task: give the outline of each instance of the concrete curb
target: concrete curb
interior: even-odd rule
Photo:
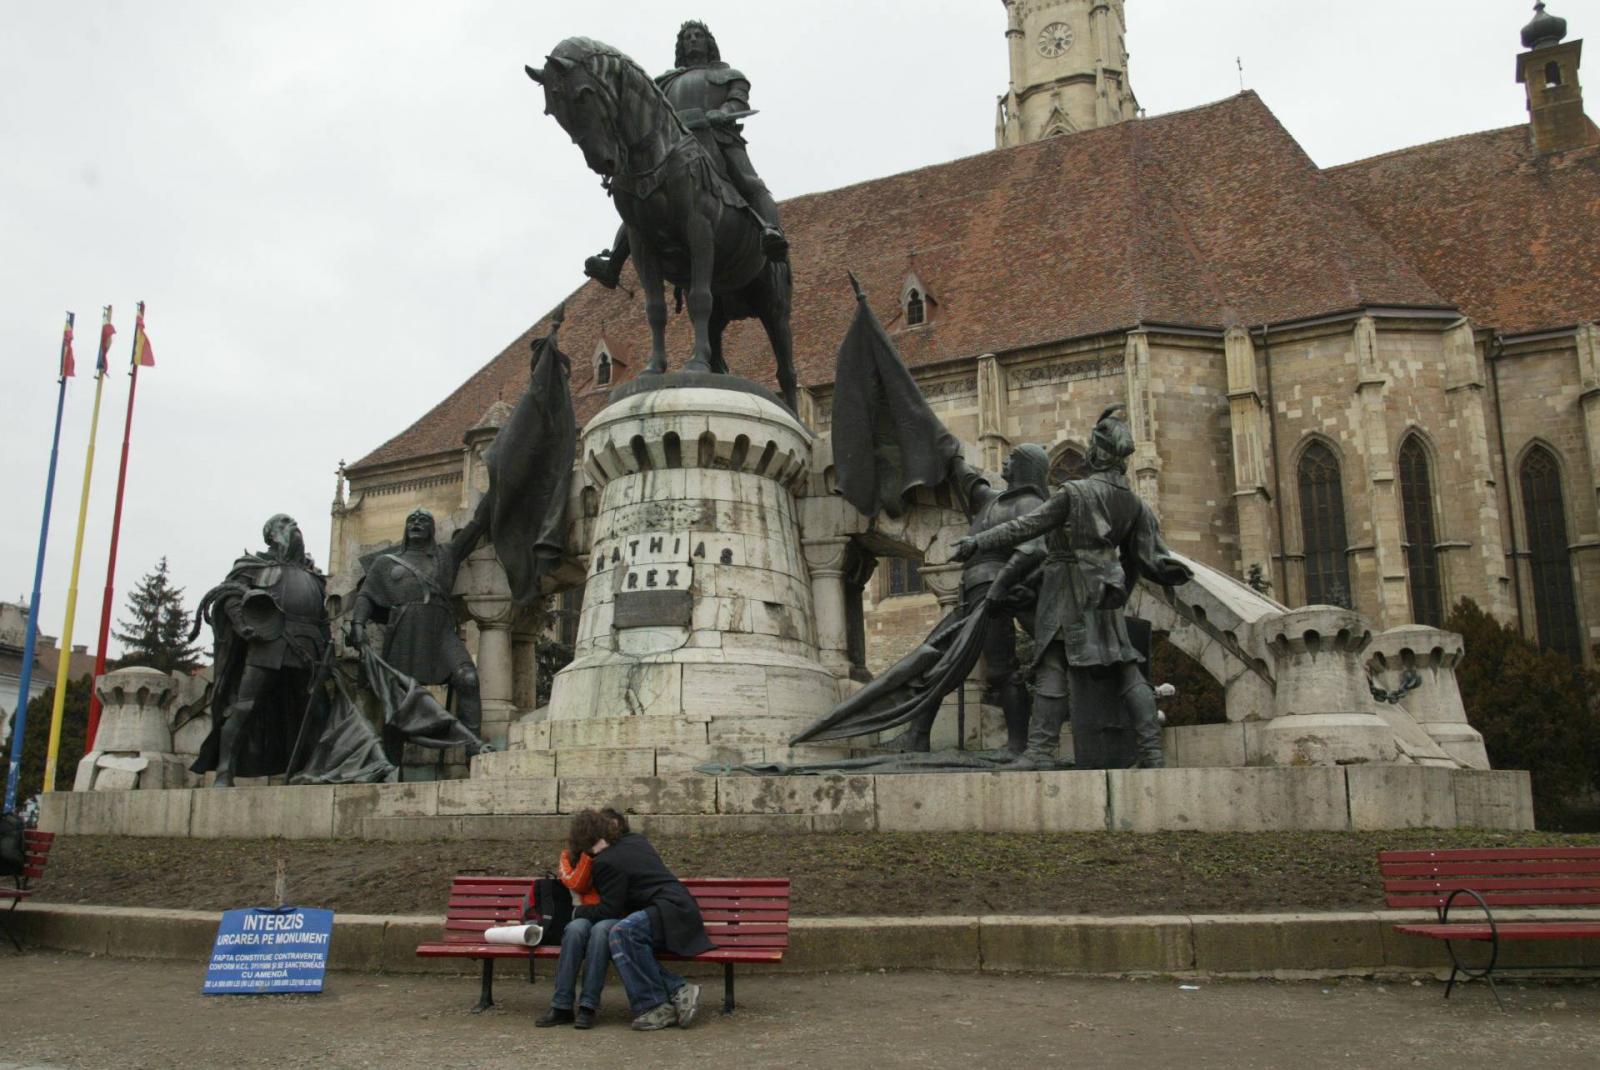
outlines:
[[[1109,976],[1139,975],[1277,977],[1394,974],[1441,974],[1450,964],[1442,943],[1396,934],[1394,924],[1414,919],[1409,913],[1376,911],[1242,915],[892,917],[798,918],[793,921],[790,952],[778,970],[801,973],[837,970],[924,969],[960,971],[1037,972]],[[216,912],[34,903],[26,904],[9,917],[24,944],[45,949],[123,957],[206,962],[220,917]],[[436,915],[337,915],[329,956],[332,969],[370,972],[463,974],[477,969],[465,960],[417,959],[416,945],[437,938],[443,919]],[[1600,941],[1511,944],[1501,949],[1504,966],[1600,964]],[[1432,920],[1432,914],[1416,913],[1415,920]]]

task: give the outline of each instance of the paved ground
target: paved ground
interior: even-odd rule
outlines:
[[[35,952],[24,956],[0,955],[0,1001],[6,1020],[0,1070],[28,1067],[115,1068],[395,1068],[662,1067],[947,1067],[1283,1067],[1593,1067],[1600,1044],[1600,985],[1590,982],[1509,987],[1504,1015],[1483,988],[1471,988],[1444,1002],[1438,984],[1347,982],[1204,982],[1190,992],[1173,980],[1123,981],[919,972],[740,977],[741,1010],[730,1019],[718,1016],[706,984],[707,1008],[692,1029],[640,1035],[627,1029],[620,989],[610,989],[600,1028],[588,1033],[531,1026],[549,988],[502,983],[503,1008],[479,1018],[466,1013],[477,986],[466,978],[334,974],[320,997],[200,997],[201,968],[194,964],[101,959]]]

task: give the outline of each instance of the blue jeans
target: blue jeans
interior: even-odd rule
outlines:
[[[666,1002],[686,983],[683,978],[663,967],[656,959],[650,913],[643,910],[631,914],[616,923],[609,935],[610,952],[627,994],[632,1012],[637,1016],[645,1013]]]
[[[575,988],[582,968],[582,1007],[598,1011],[611,958],[608,943],[608,934],[617,923],[616,919],[591,920],[575,918],[568,923],[563,932],[551,1005],[555,1009],[572,1010],[575,1003]]]

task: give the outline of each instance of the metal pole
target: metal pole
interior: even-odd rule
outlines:
[[[12,726],[12,740],[4,799],[4,812],[15,811],[26,720],[26,715],[39,625],[41,590],[59,449],[67,377],[64,368],[59,380],[58,400],[34,578],[29,608],[17,706]]]
[[[91,693],[86,742],[86,753],[93,750],[102,706],[94,685],[105,670],[107,648],[113,608],[114,578],[117,560],[131,433],[139,364],[136,358],[132,365],[114,510],[114,514],[95,665],[91,682]]]
[[[80,503],[80,508],[57,673],[56,685],[44,774],[43,791],[49,793],[55,791],[55,774],[71,659],[73,630],[82,551],[91,484],[97,426],[106,369],[97,367],[96,386]],[[105,323],[110,324],[111,308],[106,306]]]

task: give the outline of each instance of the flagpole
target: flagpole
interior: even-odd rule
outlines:
[[[82,552],[89,500],[97,428],[106,370],[103,359],[96,368],[96,386],[80,503],[80,508],[59,658],[43,782],[43,792],[55,791],[55,777],[72,649],[72,640]],[[110,325],[111,306],[105,306],[105,324]]]
[[[96,657],[92,680],[85,753],[93,750],[102,708],[95,683],[105,670],[107,648],[113,608],[114,578],[117,560],[132,423],[138,375],[140,367],[139,342],[142,327],[144,304],[141,300],[138,307],[138,319],[134,337],[130,384],[115,501],[113,523]]]
[[[30,602],[19,685],[17,707],[12,724],[12,739],[2,814],[15,811],[31,678],[39,626],[41,591],[59,450],[59,444],[68,374],[65,351],[71,341],[64,341],[64,352],[59,378],[58,399],[34,578]],[[75,318],[73,313],[67,312],[68,338]]]

